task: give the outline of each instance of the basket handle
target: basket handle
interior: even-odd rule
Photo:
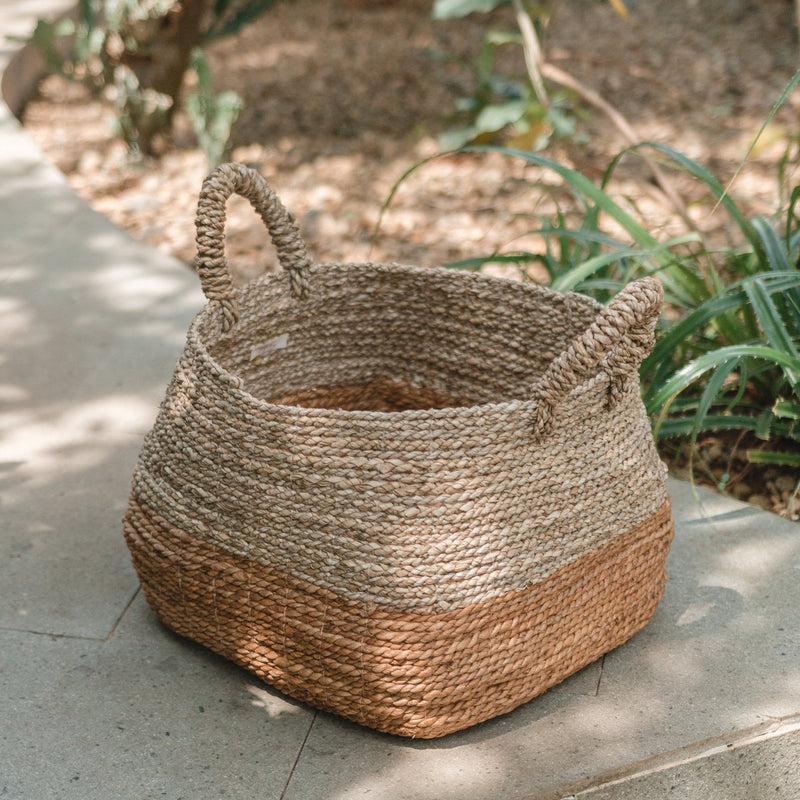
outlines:
[[[195,222],[197,251],[195,262],[203,291],[208,300],[219,303],[222,314],[222,331],[228,332],[238,320],[238,307],[226,259],[224,246],[226,214],[226,202],[231,195],[238,194],[247,199],[260,216],[277,251],[280,264],[288,274],[292,294],[296,297],[304,296],[308,287],[306,271],[310,264],[305,244],[294,219],[258,172],[240,163],[229,163],[218,166],[205,180],[199,197]]]
[[[545,435],[551,428],[555,407],[587,378],[594,374],[603,359],[610,378],[608,393],[608,407],[613,408],[620,399],[627,383],[636,374],[643,359],[651,351],[654,344],[654,331],[663,299],[663,288],[658,280],[646,276],[624,287],[606,308],[602,309],[589,327],[572,341],[565,351],[552,362],[534,387],[532,394],[537,403],[534,427],[537,435]]]

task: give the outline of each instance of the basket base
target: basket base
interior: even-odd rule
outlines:
[[[668,501],[648,520],[527,589],[444,613],[414,613],[348,599],[235,555],[174,528],[132,497],[125,521],[125,535],[149,605],[168,627],[241,665],[290,696],[380,731],[412,737],[435,738],[513,710],[627,640],[649,621],[663,593],[666,579],[664,564],[674,530]]]

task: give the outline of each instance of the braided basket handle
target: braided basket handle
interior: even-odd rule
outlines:
[[[305,273],[310,264],[305,245],[293,216],[283,205],[261,175],[253,169],[237,162],[219,165],[205,180],[199,197],[195,222],[197,251],[195,263],[204,293],[208,300],[220,303],[223,333],[229,331],[238,320],[238,309],[224,250],[226,203],[231,195],[237,194],[247,199],[260,216],[277,251],[280,264],[288,274],[292,293],[296,297],[304,296],[308,287]]]
[[[654,344],[654,331],[663,299],[663,288],[655,278],[646,277],[627,285],[597,316],[588,329],[573,340],[564,352],[552,362],[534,387],[532,396],[538,402],[534,427],[537,435],[544,435],[550,430],[556,406],[586,379],[594,374],[603,359],[610,378],[608,393],[608,407],[613,408],[622,396],[628,381],[637,375],[639,366]]]

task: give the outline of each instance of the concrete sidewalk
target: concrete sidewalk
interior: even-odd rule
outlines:
[[[241,670],[163,629],[142,599],[122,537],[120,522],[141,437],[151,424],[193,315],[203,303],[196,278],[179,264],[136,243],[73,196],[60,173],[45,162],[5,106],[0,105],[0,621],[0,800],[188,799],[393,800],[514,800],[576,797],[611,800],[675,797],[702,800],[800,799],[800,527],[758,510],[675,481],[671,486],[677,523],[666,596],[649,626],[625,645],[560,686],[504,717],[433,742],[409,741],[374,733],[287,699]],[[38,16],[63,11],[68,2],[6,0],[0,15],[0,34],[26,34]],[[25,80],[16,61],[6,75],[5,90]],[[0,41],[3,69],[17,46]]]

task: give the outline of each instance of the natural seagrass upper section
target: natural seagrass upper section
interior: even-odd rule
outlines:
[[[651,517],[666,501],[665,476],[630,367],[641,350],[610,347],[593,374],[579,375],[569,363],[560,371],[577,386],[552,408],[546,431],[536,427],[542,406],[533,389],[571,342],[595,326],[602,307],[584,296],[556,294],[540,287],[439,270],[368,264],[315,266],[307,270],[307,290],[302,298],[291,295],[286,275],[267,277],[237,294],[238,323],[223,335],[218,314],[210,307],[196,319],[155,426],[145,442],[132,487],[139,502],[188,534],[350,599],[403,609],[450,610],[526,588]],[[636,327],[638,310],[635,303],[623,328]],[[610,371],[619,385],[609,403]]]
[[[394,265],[355,264],[351,265],[319,265],[307,270],[309,290],[302,300],[292,297],[284,275],[260,280],[238,294],[239,320],[233,335],[215,336],[215,318],[197,328],[200,339],[207,344],[213,357],[225,368],[240,377],[249,393],[269,401],[318,386],[360,383],[382,374],[470,404],[531,399],[532,384],[575,336],[590,325],[602,307],[586,296],[555,293],[532,284],[525,285],[469,274]]]

